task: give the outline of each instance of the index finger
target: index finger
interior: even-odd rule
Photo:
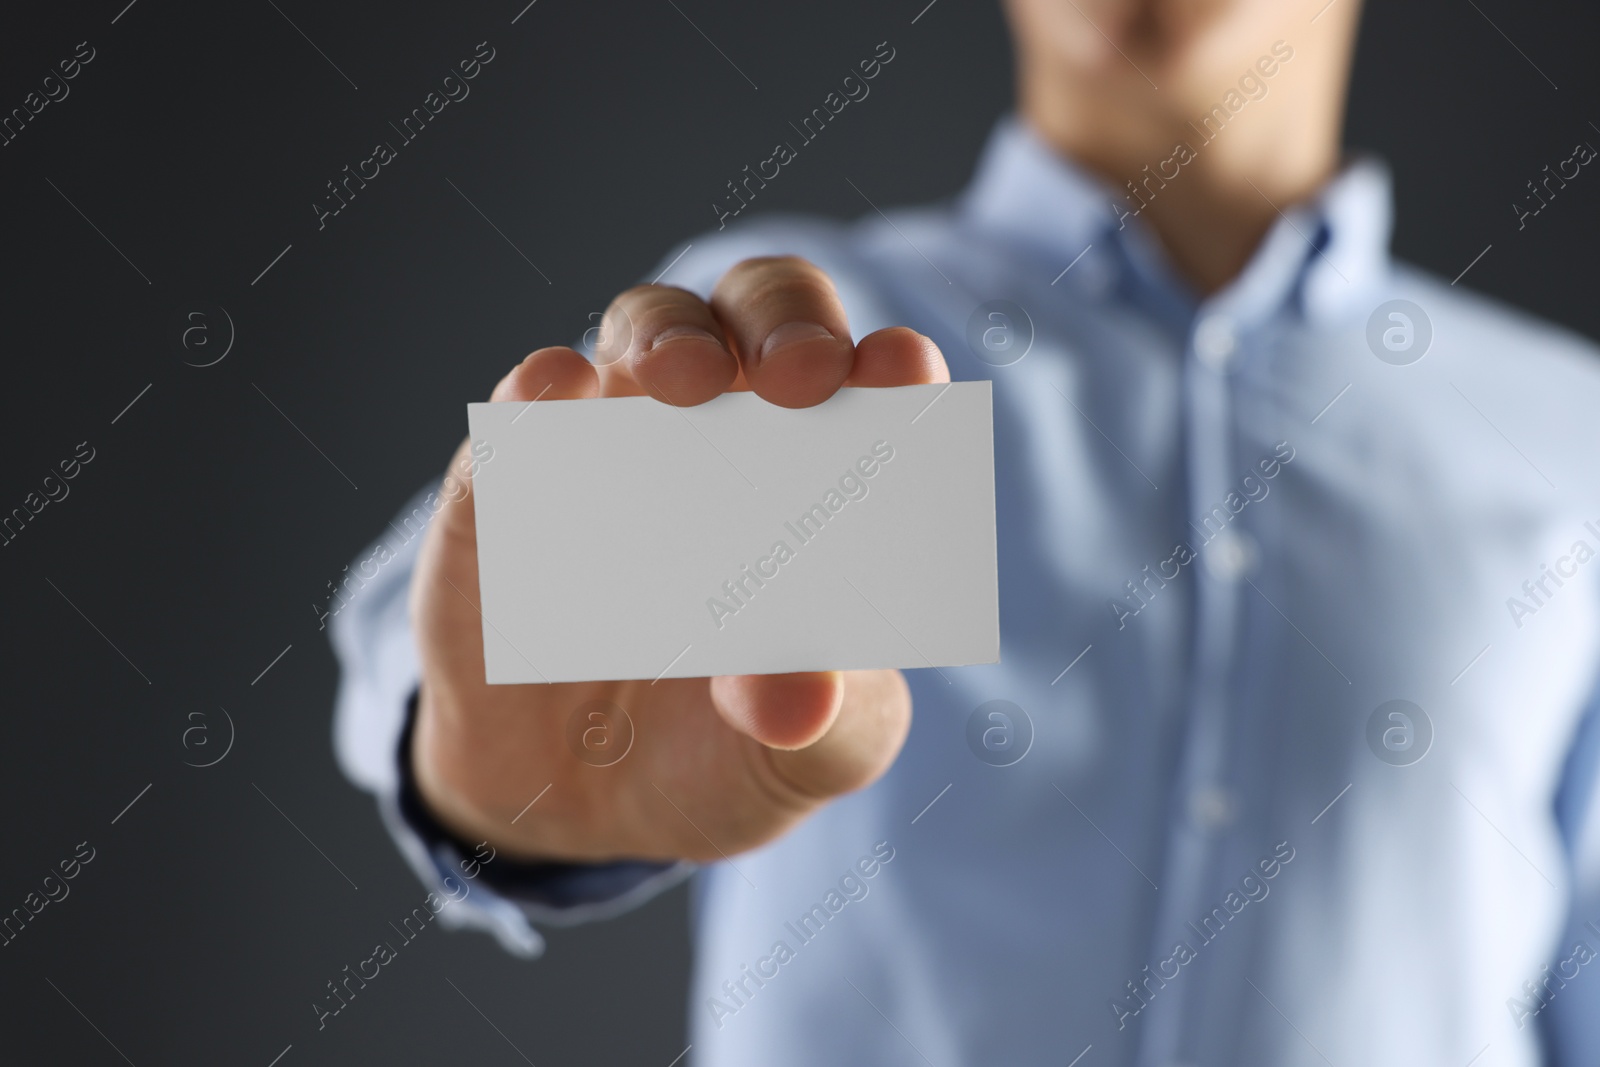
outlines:
[[[643,392],[672,405],[689,406],[699,405],[726,391],[735,381],[738,367],[723,335],[723,327],[707,305],[695,294],[675,287],[652,284],[634,287],[616,296],[606,313],[602,342],[596,345],[603,396],[626,395]]]

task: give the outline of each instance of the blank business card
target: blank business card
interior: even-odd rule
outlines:
[[[999,655],[991,388],[988,381],[878,389],[844,389],[822,405],[798,410],[777,407],[748,392],[728,393],[696,408],[676,408],[647,397],[470,404],[468,424],[480,465],[474,482],[486,674],[488,683],[576,682],[847,669],[939,667],[996,662]]]

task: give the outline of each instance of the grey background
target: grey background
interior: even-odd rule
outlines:
[[[947,196],[962,185],[990,123],[1009,101],[1009,62],[1001,17],[988,0],[922,0],[761,5],[714,0],[576,4],[562,0],[484,4],[198,2],[99,0],[0,13],[0,112],[7,112],[83,39],[99,54],[0,156],[5,207],[0,512],[17,505],[82,440],[97,457],[0,555],[6,729],[0,737],[0,912],[10,911],[82,840],[99,854],[0,956],[0,1060],[119,1064],[198,1063],[299,1064],[460,1060],[539,1063],[668,1063],[682,1051],[688,936],[683,889],[615,923],[552,934],[544,961],[517,962],[484,937],[430,930],[320,1034],[309,1003],[422,897],[365,796],[343,781],[331,758],[328,715],[337,671],[310,606],[414,487],[438,472],[465,428],[464,408],[531,348],[572,340],[615,291],[648,274],[670,245],[714,224],[710,202],[882,39],[899,52],[871,90],[765,192],[754,208],[855,216],[866,210],[846,176],[884,206]],[[1586,171],[1520,234],[1509,204],[1582,138],[1600,144],[1594,17],[1576,0],[1520,8],[1504,0],[1373,3],[1360,50],[1348,140],[1389,157],[1398,171],[1400,253],[1450,278],[1493,244],[1462,283],[1600,336],[1593,267],[1600,177]],[[321,233],[309,204],[484,39],[498,51],[464,102],[453,104]],[[185,366],[174,320],[203,305],[226,306],[238,329],[230,357],[206,370]],[[221,737],[220,705],[238,725],[234,750],[209,770],[180,741],[197,710]],[[756,89],[687,22],[687,14],[760,89]],[[504,1032],[504,1040],[445,980],[450,979]]]

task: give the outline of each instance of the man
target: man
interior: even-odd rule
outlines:
[[[639,395],[686,407],[743,387],[787,408],[819,404],[838,389],[990,378],[994,385],[1002,663],[983,667],[545,686],[484,685],[472,499],[456,463],[418,551],[385,568],[334,626],[346,670],[337,729],[348,773],[383,797],[396,836],[426,878],[481,840],[498,850],[484,877],[495,889],[454,910],[530,954],[540,942],[527,921],[569,922],[626,909],[697,868],[692,1052],[698,1064],[1005,1064],[1476,1067],[1600,1062],[1600,900],[1600,830],[1593,793],[1600,738],[1591,709],[1600,659],[1600,489],[1586,432],[1600,403],[1600,367],[1587,343],[1389,261],[1389,183],[1377,163],[1340,164],[1338,139],[1359,3],[1312,7],[1273,0],[1007,0],[1019,57],[1019,118],[1000,124],[965,195],[954,205],[851,224],[747,221],[696,241],[663,283],[621,294],[595,363],[564,347],[536,350],[493,390],[499,402]],[[575,708],[598,697],[625,708],[638,734],[625,758],[604,768],[579,760],[564,738]]]

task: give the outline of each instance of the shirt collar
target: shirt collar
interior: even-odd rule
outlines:
[[[1283,210],[1240,276],[1206,303],[1225,304],[1244,317],[1259,318],[1291,305],[1315,320],[1334,319],[1365,305],[1372,288],[1389,270],[1388,246],[1392,225],[1392,181],[1387,167],[1376,158],[1362,157],[1351,162],[1312,199]],[[1124,253],[1117,258],[1145,284],[1162,287],[1177,284],[1149,230],[1134,216],[1121,221],[1127,207],[1121,197],[1105,183],[1052,150],[1014,115],[999,121],[982,154],[974,177],[959,205],[970,223],[1068,260],[1093,243],[1115,241]]]
[[[1070,250],[1074,254],[1116,228],[1117,217],[1112,207],[1112,195],[1104,184],[1053,151],[1014,116],[1006,116],[995,126],[981,155],[973,180],[961,199],[961,210],[972,223],[1056,253]]]

